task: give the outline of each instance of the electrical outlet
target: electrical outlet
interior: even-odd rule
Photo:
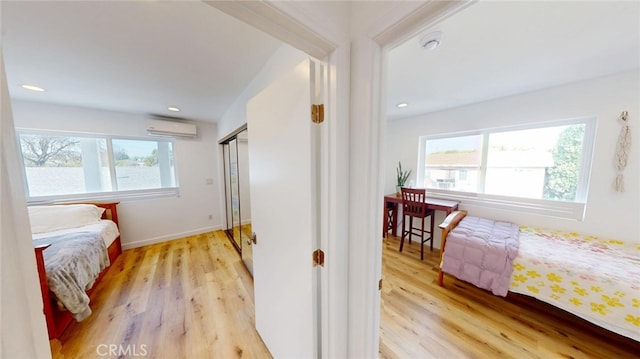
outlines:
[[[206,177],[205,182],[207,185],[211,185],[214,184],[214,179],[212,178],[207,178]]]
[[[213,215],[211,214],[209,214],[208,217],[209,220],[212,220],[213,219]]]

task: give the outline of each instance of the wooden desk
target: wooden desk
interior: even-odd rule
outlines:
[[[402,196],[394,193],[392,194],[384,195],[383,234],[384,238],[391,229],[393,235],[397,237],[398,217],[398,208],[402,202]],[[432,198],[427,196],[425,201],[429,209],[444,211],[448,215],[452,212],[458,209],[459,202]]]

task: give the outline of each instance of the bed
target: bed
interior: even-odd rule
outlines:
[[[43,307],[50,339],[58,338],[69,324],[74,320],[81,321],[91,315],[90,297],[94,289],[111,265],[122,252],[118,225],[117,202],[110,203],[79,203],[28,207],[38,272],[43,300]]]
[[[476,271],[475,278],[488,278],[492,275],[477,275],[489,267],[485,262],[490,261],[495,268],[498,261],[508,273],[506,280],[508,291],[529,296],[553,305],[599,326],[640,342],[640,243],[628,243],[618,240],[583,235],[578,233],[519,226],[517,236],[518,241],[513,258],[509,259],[509,253],[513,252],[512,243],[506,239],[498,245],[504,235],[500,228],[504,226],[504,222],[495,221],[497,230],[495,235],[477,235],[469,230],[475,226],[486,227],[477,217],[466,216],[465,211],[451,213],[440,226],[442,230],[442,245],[440,269],[438,282],[442,287],[444,272],[472,283],[497,295],[503,295],[496,275],[490,281],[465,277],[465,273]],[[504,248],[506,254],[502,260],[490,259],[480,259],[474,251],[478,241],[473,236],[483,237],[492,236],[483,246]],[[480,263],[477,269],[473,262]],[[467,260],[461,257],[475,257]],[[467,255],[460,254],[468,251]]]

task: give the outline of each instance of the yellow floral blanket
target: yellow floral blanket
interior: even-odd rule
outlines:
[[[520,246],[518,255],[514,261],[514,266],[509,290],[515,292],[531,296],[568,311],[600,326],[640,342],[640,243],[629,244],[618,240],[600,238],[592,236],[520,226]]]

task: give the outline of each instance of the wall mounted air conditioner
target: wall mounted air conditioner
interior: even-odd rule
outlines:
[[[155,119],[147,119],[147,131],[150,135],[161,136],[168,136],[187,137],[192,138],[196,137],[197,133],[197,128],[194,124],[172,121],[161,120]]]

